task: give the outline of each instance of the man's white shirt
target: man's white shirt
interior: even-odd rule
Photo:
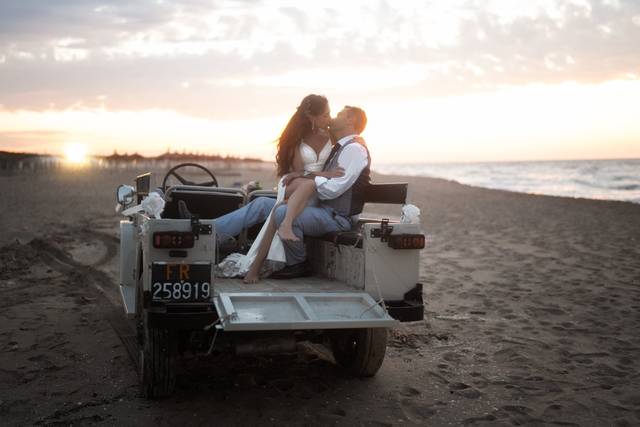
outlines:
[[[367,151],[360,143],[348,144],[338,155],[338,166],[343,168],[345,173],[343,176],[329,179],[324,177],[316,176],[315,181],[317,190],[318,198],[322,200],[328,200],[337,198],[349,189],[355,182],[368,163],[368,158]],[[337,144],[343,145],[358,135],[353,134],[344,137],[337,141]]]

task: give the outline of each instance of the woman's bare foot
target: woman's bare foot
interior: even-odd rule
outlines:
[[[281,239],[287,241],[299,241],[299,239],[294,233],[291,225],[288,225],[284,223],[282,223],[279,227],[277,232]]]
[[[243,282],[246,284],[253,284],[257,283],[260,279],[259,274],[255,273],[250,271],[250,272],[247,273],[243,279]]]

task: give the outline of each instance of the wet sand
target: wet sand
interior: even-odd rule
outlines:
[[[402,325],[394,331],[379,375],[366,381],[348,378],[335,368],[330,356],[319,348],[305,345],[298,354],[263,357],[185,358],[175,396],[156,403],[139,397],[136,374],[124,343],[117,334],[125,329],[118,293],[118,246],[114,191],[118,183],[130,183],[136,172],[87,170],[1,176],[0,233],[0,417],[2,425],[256,425],[638,425],[640,416],[640,205],[529,195],[474,188],[443,180],[422,178],[376,177],[378,182],[410,181],[412,201],[423,209],[423,225],[430,242],[422,254],[421,274],[426,302],[425,321]],[[255,178],[270,186],[276,179],[267,172],[246,171],[240,176],[221,177],[223,185]],[[398,207],[369,206],[369,211],[397,217]]]

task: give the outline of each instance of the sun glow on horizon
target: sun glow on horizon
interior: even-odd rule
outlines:
[[[566,83],[553,85],[536,84],[506,87],[494,90],[454,96],[426,97],[422,99],[390,102],[368,102],[366,98],[351,99],[351,95],[335,89],[326,92],[334,115],[345,105],[358,105],[364,108],[369,118],[368,125],[363,135],[371,149],[373,163],[542,160],[598,158],[640,158],[640,104],[636,102],[640,95],[640,79],[628,79],[595,84]],[[260,158],[268,161],[274,159],[277,138],[287,122],[290,112],[275,110],[272,115],[250,118],[240,116],[230,119],[191,116],[172,110],[150,109],[137,111],[96,109],[53,111],[26,111],[12,112],[0,110],[0,129],[5,128],[15,135],[21,135],[29,145],[13,145],[10,149],[28,148],[33,151],[57,151],[63,153],[68,165],[85,165],[89,151],[95,155],[108,155],[114,152],[156,156],[168,150]],[[85,141],[81,145],[67,141]]]
[[[66,164],[73,166],[82,166],[88,162],[88,146],[84,144],[75,143],[65,144],[64,151],[64,158]]]
[[[470,162],[581,159],[640,158],[640,105],[636,102],[640,94],[640,79],[611,81],[593,85],[570,82],[554,85],[535,84],[451,97],[433,98],[402,103],[374,105],[367,108],[369,122],[365,136],[375,157],[386,163],[420,162]]]

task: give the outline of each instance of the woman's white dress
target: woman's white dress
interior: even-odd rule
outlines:
[[[225,258],[218,266],[218,275],[224,277],[231,277],[244,276],[248,271],[253,261],[257,255],[258,249],[271,219],[272,210],[247,254],[234,253]],[[311,147],[302,141],[299,146],[300,153],[303,164],[304,170],[310,172],[318,172],[322,170],[325,162],[330,154],[332,146],[329,140],[322,149],[319,154]],[[271,270],[276,270],[282,268],[286,260],[284,248],[281,240],[277,233],[275,233],[267,258],[266,267]],[[277,190],[276,207],[284,200],[285,192],[285,188],[282,177],[278,184]]]

